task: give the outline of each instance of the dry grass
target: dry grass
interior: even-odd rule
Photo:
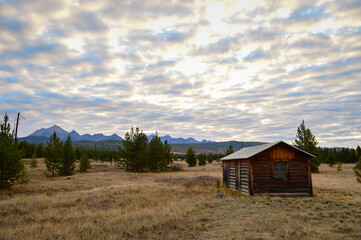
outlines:
[[[290,198],[270,197],[250,197],[223,188],[217,189],[216,180],[221,178],[221,168],[219,163],[213,163],[204,167],[187,168],[184,162],[177,162],[183,166],[183,171],[158,173],[125,173],[107,163],[92,162],[93,169],[86,173],[78,172],[69,179],[65,177],[49,179],[43,175],[45,168],[43,160],[38,159],[38,168],[29,169],[30,183],[26,185],[17,185],[13,189],[0,192],[0,239],[83,239],[361,239],[361,185],[356,182],[352,170],[352,165],[344,164],[343,171],[337,173],[337,169],[322,165],[320,174],[313,175],[315,198],[295,197]],[[223,193],[225,198],[216,198],[217,193]]]

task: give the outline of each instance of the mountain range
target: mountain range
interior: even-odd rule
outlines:
[[[111,136],[106,136],[100,133],[92,135],[88,134],[81,135],[74,130],[69,132],[56,125],[48,128],[42,128],[34,132],[28,136],[19,140],[26,140],[31,142],[35,142],[44,140],[45,138],[49,138],[55,131],[57,135],[61,140],[65,141],[69,134],[73,142],[74,141],[100,141],[115,140],[122,141],[123,139],[116,134],[110,135]],[[191,137],[185,139],[181,137],[177,138],[173,138],[169,135],[161,136],[161,140],[164,142],[166,139],[169,144],[190,144],[207,143],[211,143],[214,141],[206,140],[199,141]],[[149,140],[150,140],[156,135],[152,134],[148,136]]]
[[[70,133],[60,127],[56,125],[53,126],[49,128],[42,128],[34,132],[27,137],[25,138],[44,137],[50,137],[55,131],[57,135],[61,140],[66,140],[69,134],[73,142],[74,141],[97,141],[114,140],[118,140],[122,141],[123,139],[116,134],[110,135],[111,136],[106,136],[100,133],[92,135],[88,134],[81,135],[74,130],[73,129]]]
[[[163,136],[161,136],[161,140],[163,143],[166,139],[169,144],[192,144],[203,143],[207,143],[214,142],[214,141],[202,139],[204,140],[200,141],[199,141],[191,137],[187,138],[186,139],[181,137],[177,138],[172,138],[171,136],[167,135]],[[148,139],[151,140],[156,135],[152,134],[148,136]]]

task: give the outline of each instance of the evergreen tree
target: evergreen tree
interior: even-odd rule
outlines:
[[[234,150],[232,145],[231,145],[227,148],[225,156],[227,156],[235,152],[234,151]]]
[[[212,163],[213,161],[213,154],[212,153],[208,153],[207,158],[208,163]]]
[[[155,135],[153,138],[149,143],[148,165],[149,170],[152,171],[156,171],[161,170],[160,167],[161,164],[165,157],[165,153],[163,144],[160,137],[158,136],[157,131]]]
[[[296,139],[295,140],[294,145],[299,148],[303,150],[316,156],[318,155],[317,152],[318,147],[317,149],[318,142],[315,136],[312,134],[310,129],[305,127],[305,124],[303,120],[300,125],[297,129]],[[312,159],[311,160],[311,171],[315,173],[315,172],[319,172],[319,168],[320,162],[318,158],[317,157]]]
[[[84,149],[84,151],[82,151],[80,161],[79,167],[80,171],[85,172],[86,172],[88,168],[89,169],[91,168],[90,161],[87,153]]]
[[[21,161],[21,152],[18,147],[14,142],[13,137],[14,139],[14,133],[15,132],[11,131],[8,115],[5,114],[3,122],[1,122],[0,127],[1,128],[0,135],[0,188],[10,188],[19,178],[22,172],[27,170],[24,169],[24,165]]]
[[[133,126],[130,131],[125,134],[125,138],[122,142],[122,146],[120,148],[120,152],[121,156],[125,159],[124,163],[126,171],[131,171],[140,172],[144,171],[147,167],[147,147],[148,137],[142,132],[140,132],[138,127],[134,130]]]
[[[47,170],[50,174],[49,176],[49,174],[45,172],[46,176],[55,177],[59,170],[59,168],[61,164],[61,160],[63,156],[63,154],[62,149],[63,151],[62,143],[56,133],[54,132],[50,137],[49,141],[47,141],[47,146],[44,153],[45,157],[44,163],[45,163]]]
[[[197,162],[196,155],[193,149],[192,148],[191,146],[190,148],[188,148],[186,155],[186,162],[187,162],[189,167],[193,167],[196,166]]]
[[[357,182],[361,183],[361,156],[360,156],[358,161],[356,165],[353,169],[355,173]]]
[[[75,151],[73,150],[72,143],[70,135],[68,135],[67,139],[63,146],[63,156],[61,160],[60,159],[59,170],[59,174],[63,176],[68,176],[73,174],[75,167],[76,156],[75,155]]]
[[[36,168],[37,166],[37,157],[35,152],[34,152],[31,159],[30,163],[30,167],[32,168]]]
[[[205,166],[206,164],[206,155],[202,153],[198,154],[198,165],[201,166]]]
[[[29,181],[29,177],[27,172],[27,168],[25,166],[23,162],[21,162],[22,166],[22,168],[19,174],[18,180],[17,178],[18,183],[23,184],[27,184]]]
[[[162,171],[166,169],[173,161],[173,155],[171,151],[171,147],[166,140],[163,145],[163,143],[157,133],[156,133],[154,137],[149,143],[148,163],[148,167],[150,171]]]
[[[161,169],[166,169],[169,165],[173,163],[173,154],[171,150],[171,146],[169,145],[167,140],[165,140],[164,145],[164,160],[161,165]]]

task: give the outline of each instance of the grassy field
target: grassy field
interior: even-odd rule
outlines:
[[[213,163],[204,167],[187,168],[184,162],[177,162],[184,171],[159,173],[126,173],[108,163],[92,162],[93,169],[86,173],[77,172],[71,177],[46,178],[43,173],[45,169],[43,160],[38,159],[38,168],[29,169],[30,184],[14,186],[12,190],[0,190],[0,239],[178,239],[361,239],[361,184],[356,183],[351,164],[344,164],[343,171],[339,172],[325,165],[321,167],[321,174],[313,174],[314,197],[250,197],[216,186],[217,179],[221,180],[221,163]],[[215,196],[220,193],[224,193],[223,199]]]

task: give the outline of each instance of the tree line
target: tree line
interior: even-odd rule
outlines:
[[[209,154],[202,153],[196,154],[192,147],[189,147],[186,154],[184,155],[182,155],[181,160],[185,159],[188,165],[188,167],[192,167],[197,166],[197,161],[199,166],[205,166],[208,161],[209,164],[212,163],[214,159],[215,161],[219,162],[221,158],[230,154],[234,152],[233,147],[231,144],[227,149],[225,154],[221,153],[207,153]]]

